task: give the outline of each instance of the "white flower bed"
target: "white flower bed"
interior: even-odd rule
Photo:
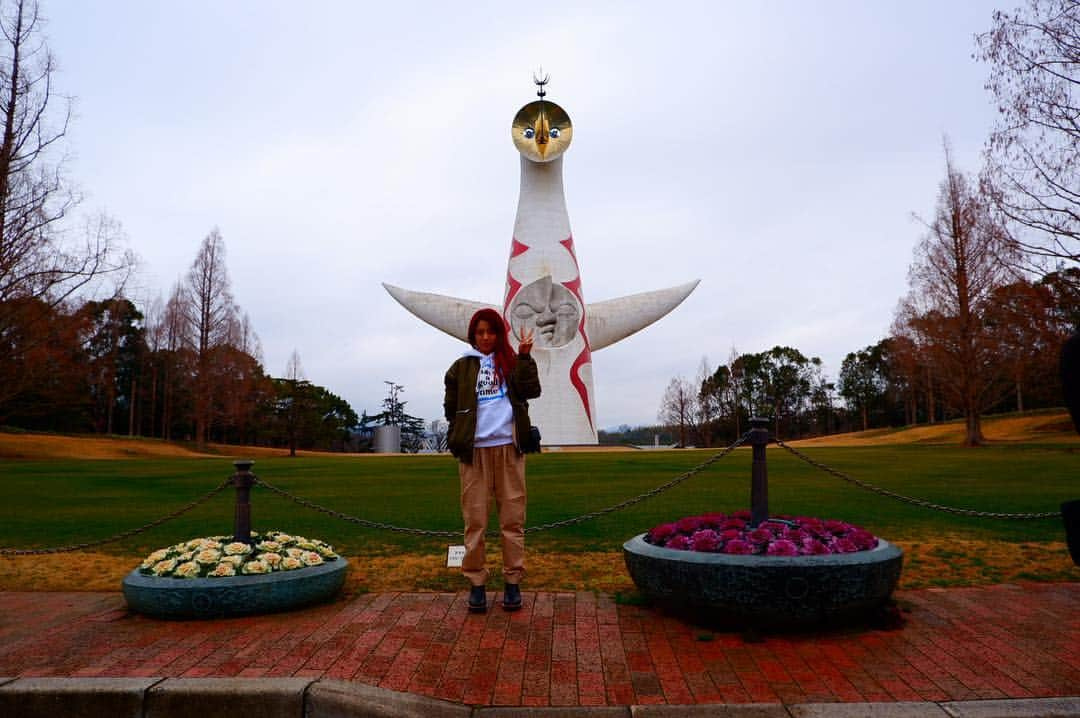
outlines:
[[[257,532],[252,531],[253,546],[240,542],[230,542],[231,536],[217,536],[194,539],[154,551],[139,566],[140,574],[174,578],[207,578],[243,575],[259,575],[320,565],[340,558],[329,544],[277,531]]]

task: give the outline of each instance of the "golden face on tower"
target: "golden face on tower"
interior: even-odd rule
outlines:
[[[521,108],[514,118],[512,126],[512,139],[519,152],[531,161],[541,163],[548,162],[558,157],[567,149],[572,139],[572,126],[569,116],[561,107],[551,101],[539,100],[530,103]]]

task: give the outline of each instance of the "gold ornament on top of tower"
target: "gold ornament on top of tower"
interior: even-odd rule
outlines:
[[[512,125],[512,139],[518,151],[529,160],[539,163],[549,162],[560,156],[569,147],[573,133],[571,120],[566,112],[558,105],[544,99],[546,93],[544,88],[549,79],[547,75],[534,76],[534,82],[539,88],[538,92],[539,100],[530,103],[521,108],[515,116]]]

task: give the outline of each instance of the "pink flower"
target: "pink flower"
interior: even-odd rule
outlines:
[[[826,545],[816,539],[808,538],[802,544],[802,549],[801,551],[803,555],[825,555],[833,553]]]
[[[665,540],[677,531],[675,524],[669,523],[659,525],[650,530],[648,536],[650,543],[658,545],[663,545]]]
[[[756,544],[766,544],[772,540],[773,536],[772,532],[767,529],[759,527],[750,532],[748,536],[749,541]]]
[[[742,540],[736,539],[726,543],[723,549],[723,553],[728,554],[748,555],[753,553],[753,546],[749,543]]]
[[[857,545],[854,542],[847,538],[838,538],[832,543],[831,547],[835,553],[846,553],[855,552],[859,550]]]
[[[694,533],[690,538],[691,547],[694,551],[709,552],[713,552],[717,550],[720,544],[720,540],[718,534],[714,531],[710,529],[703,529]]]
[[[767,551],[767,555],[782,556],[795,556],[799,553],[798,548],[794,542],[784,539],[780,539],[769,543]]]
[[[696,531],[702,528],[702,522],[700,517],[686,517],[676,521],[676,526],[679,531],[687,534],[691,534]]]
[[[848,538],[857,546],[859,550],[870,550],[877,547],[878,539],[872,534],[866,530],[857,528],[852,532]]]
[[[679,550],[689,550],[690,546],[690,541],[685,535],[679,534],[669,539],[665,545],[667,548]]]
[[[762,522],[759,526],[752,528],[748,525],[749,511],[738,511],[728,515],[721,512],[713,512],[683,518],[673,523],[660,524],[652,528],[645,537],[649,543],[674,549],[742,555],[775,555],[779,556],[822,555],[870,550],[878,546],[878,539],[869,531],[843,521],[801,516],[795,517],[779,516]]]
[[[838,536],[846,534],[852,527],[845,522],[837,520],[827,520],[824,524],[825,530],[833,534]]]
[[[795,528],[789,527],[784,530],[783,534],[783,538],[797,544],[801,544],[806,539],[810,537],[810,534],[799,528]]]
[[[727,518],[724,513],[710,513],[704,514],[700,517],[703,527],[715,529],[719,528],[723,525]]]

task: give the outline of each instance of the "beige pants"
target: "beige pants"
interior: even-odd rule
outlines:
[[[524,529],[526,502],[525,469],[525,456],[519,453],[513,444],[473,449],[473,464],[458,462],[461,482],[461,506],[465,526],[464,539],[466,549],[461,571],[473,586],[485,585],[489,573],[485,566],[485,537],[491,500],[493,496],[497,505],[502,541],[503,572],[505,583],[518,584],[524,574]]]

